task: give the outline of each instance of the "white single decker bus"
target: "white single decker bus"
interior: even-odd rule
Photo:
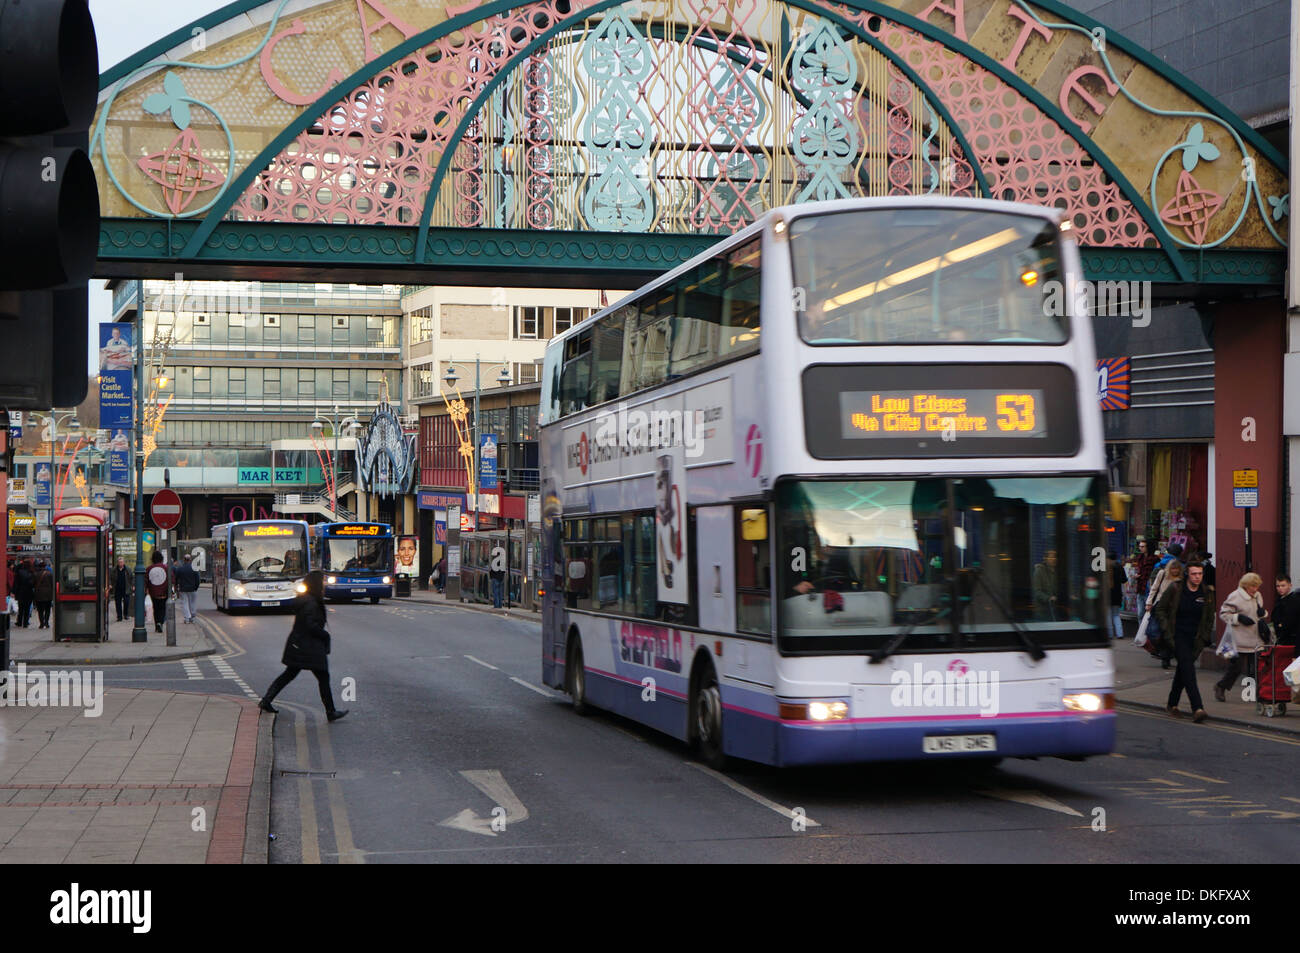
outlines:
[[[214,602],[219,610],[226,611],[242,608],[281,608],[291,606],[299,594],[306,592],[305,579],[310,567],[308,525],[305,521],[285,520],[253,520],[223,524],[213,528],[212,549],[212,581]]]
[[[545,356],[540,425],[543,509],[543,679],[572,695],[575,709],[604,708],[691,742],[712,765],[732,756],[775,765],[896,760],[1100,755],[1113,750],[1115,721],[1104,546],[1105,461],[1092,334],[1073,234],[1057,210],[985,200],[882,198],[805,204],[771,210],[752,225],[551,341]]]

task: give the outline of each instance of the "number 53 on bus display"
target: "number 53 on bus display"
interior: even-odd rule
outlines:
[[[1034,396],[1027,394],[999,394],[996,399],[997,423],[1001,431],[1033,431],[1036,425]]]

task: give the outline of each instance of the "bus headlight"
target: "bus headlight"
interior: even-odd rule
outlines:
[[[327,579],[327,583],[331,585],[337,584],[338,580],[336,576],[328,576]]]
[[[242,596],[246,595],[246,589],[241,585],[236,587],[235,591],[238,596]]]
[[[1064,706],[1066,710],[1073,711],[1094,712],[1113,709],[1113,695],[1108,693],[1104,695],[1090,692],[1068,694],[1063,697]]]
[[[784,720],[802,721],[809,720],[822,722],[840,720],[847,718],[849,713],[848,704],[842,701],[825,702],[815,701],[808,703],[795,703],[781,702],[779,706],[780,718]]]
[[[390,576],[384,576],[382,580],[384,584],[391,584],[392,580]]]
[[[809,703],[808,710],[810,720],[819,721],[842,720],[848,716],[848,705],[843,701],[827,702],[819,702],[815,701]]]
[[[305,582],[299,581],[295,587],[295,591],[299,594],[304,594],[308,591]]]

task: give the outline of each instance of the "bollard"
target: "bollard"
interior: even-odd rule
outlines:
[[[165,624],[166,634],[166,645],[170,647],[176,646],[176,621],[175,619],[177,598],[168,599],[166,605],[166,620]]]

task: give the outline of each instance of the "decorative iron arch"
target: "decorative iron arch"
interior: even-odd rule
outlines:
[[[137,161],[136,186],[146,177],[162,189],[168,211],[152,210],[112,173],[100,178],[111,209],[104,235],[119,258],[195,261],[321,254],[345,261],[364,244],[368,255],[417,267],[442,254],[459,222],[434,227],[432,220],[460,151],[525,72],[565,41],[592,53],[603,40],[597,31],[632,6],[634,30],[646,43],[693,48],[739,63],[770,99],[793,97],[805,114],[829,104],[858,150],[856,189],[881,187],[884,181],[861,170],[872,144],[858,110],[888,105],[889,85],[901,77],[928,114],[911,116],[911,127],[930,128],[922,157],[929,168],[906,187],[935,189],[935,160],[969,162],[971,191],[1064,205],[1084,219],[1085,263],[1118,273],[1137,268],[1160,280],[1213,279],[1268,282],[1277,276],[1289,207],[1284,160],[1237,116],[1143,50],[1112,33],[1097,47],[1098,24],[1052,0],[1013,0],[1005,13],[989,9],[976,14],[984,26],[1000,15],[1024,24],[1018,43],[1006,57],[1007,29],[979,29],[968,39],[962,3],[932,4],[919,16],[875,0],[538,0],[440,8],[415,0],[326,0],[298,13],[292,28],[281,28],[286,0],[239,0],[152,45],[102,76],[103,102],[92,143],[102,171],[109,173],[134,139],[157,134],[132,117],[140,112],[167,116],[180,133],[167,149]],[[314,128],[328,143],[331,119],[377,123],[352,111],[438,58],[446,71],[458,65],[453,53],[485,70],[443,115],[457,120],[449,133],[428,129],[405,186],[376,175],[365,198],[372,207],[400,191],[402,208],[419,208],[419,226],[395,225],[385,239],[359,220],[297,224],[290,215],[259,217],[248,196],[298,160],[292,152]],[[359,27],[365,55],[344,79],[336,69],[325,89],[250,152],[258,131],[222,117],[233,90],[257,85],[248,63],[260,58],[264,78],[271,48],[281,39],[310,32],[301,21],[342,23],[352,18]],[[789,36],[795,17],[832,26],[819,40],[852,69],[880,58],[888,70],[829,91],[796,88],[798,40]],[[1112,150],[1116,122],[1080,81],[1084,73],[1101,80],[1115,110],[1141,110],[1160,131],[1138,157]],[[1053,103],[1051,70],[1025,69],[1019,61],[1029,37],[1074,67]],[[501,229],[513,247],[530,235],[552,235],[571,251],[573,233],[593,238],[591,223],[575,219],[575,227]],[[679,220],[654,220],[673,250],[666,263],[693,248],[699,233]],[[227,62],[199,50],[153,62],[204,30],[215,31]],[[243,71],[210,94],[191,95],[181,72],[192,67],[208,78],[222,71]],[[604,232],[603,239],[649,240],[643,214],[629,227]],[[1098,130],[1064,109],[1072,93],[1099,116]],[[371,55],[378,24],[402,33],[402,42]],[[188,147],[214,134],[208,115],[217,122],[216,159],[195,156]],[[843,157],[806,175],[834,190]],[[1232,185],[1221,157],[1229,152],[1242,158],[1244,189]],[[790,145],[793,126],[785,127],[786,142],[759,144],[774,155]],[[491,47],[472,44],[505,23]],[[779,33],[764,34],[763,15],[779,23]],[[218,195],[192,210],[198,195],[215,189]],[[703,22],[716,43],[689,26]],[[1133,183],[1137,173],[1150,178],[1142,190]],[[775,202],[782,182],[770,173]],[[283,174],[275,187],[295,185]],[[923,153],[913,134],[913,157]],[[111,155],[109,139],[124,146]]]

